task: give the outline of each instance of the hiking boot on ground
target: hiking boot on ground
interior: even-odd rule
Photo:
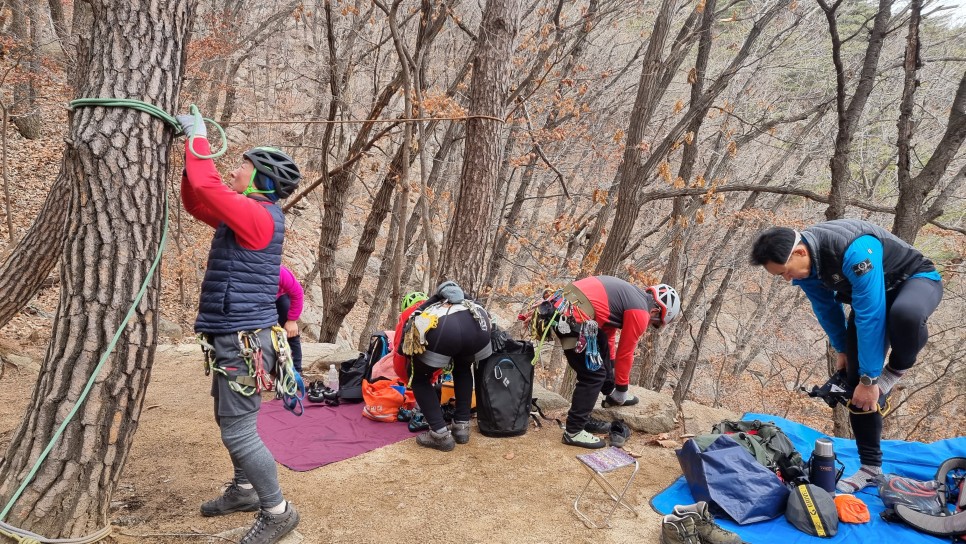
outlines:
[[[678,505],[674,507],[673,514],[681,518],[688,517],[692,517],[694,521],[695,529],[699,537],[701,544],[745,544],[737,534],[726,530],[717,525],[714,521],[713,515],[709,511],[707,502],[701,501],[692,505]]]
[[[457,444],[465,444],[469,442],[471,431],[470,422],[461,422],[455,421],[448,426],[454,439]]]
[[[610,395],[606,395],[604,400],[600,403],[603,408],[617,407],[624,406],[631,406],[635,405],[639,403],[639,398],[635,396],[628,395],[623,402],[618,401]]]
[[[606,442],[588,432],[585,429],[573,435],[572,435],[564,430],[562,441],[564,444],[591,449],[598,449],[606,446]]]
[[[630,428],[621,420],[614,420],[611,424],[609,431],[611,445],[615,447],[622,447],[631,434]]]
[[[672,513],[665,516],[662,520],[660,544],[702,544],[697,534],[695,526],[695,516],[690,515],[683,517],[676,516]]]
[[[207,517],[224,515],[236,512],[253,512],[259,510],[260,506],[258,496],[253,488],[247,489],[239,487],[235,481],[228,483],[222,495],[214,499],[208,501],[202,504],[200,509],[202,515]]]
[[[595,434],[601,434],[610,432],[611,426],[611,422],[607,421],[599,420],[594,418],[590,418],[584,427],[584,430],[590,433]]]
[[[256,516],[255,522],[246,535],[240,540],[238,544],[274,544],[278,542],[298,525],[300,518],[298,513],[291,503],[287,503],[285,512],[278,514],[272,514],[264,510],[260,511]]]
[[[416,442],[422,446],[446,452],[452,451],[455,447],[456,443],[452,434],[448,429],[441,433],[431,430],[422,433],[416,436]]]

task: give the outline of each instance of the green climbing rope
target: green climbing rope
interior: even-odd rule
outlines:
[[[32,480],[40,466],[49,454],[67,426],[72,420],[83,403],[111,353],[114,349],[124,329],[133,316],[158,266],[166,244],[169,218],[169,204],[167,192],[165,192],[165,206],[163,230],[158,252],[132,304],[98,363],[75,404],[55,432],[53,436],[17,490],[0,513],[1,534],[8,536],[22,543],[28,543],[48,541],[26,531],[18,530],[3,522],[26,487]],[[155,106],[138,100],[122,99],[81,98],[70,102],[70,108],[85,107],[125,107],[145,112],[163,120],[180,132],[182,127],[175,117]],[[191,105],[190,110],[199,126],[201,122],[209,121],[217,127],[221,135],[223,143],[222,148],[211,155],[204,156],[196,154],[193,148],[194,134],[189,140],[189,150],[199,158],[214,158],[223,154],[228,146],[223,129],[213,121],[201,117],[199,110],[195,105]],[[88,538],[76,539],[62,539],[57,542],[93,542],[110,535],[110,527],[106,527]]]
[[[181,125],[176,118],[157,106],[142,101],[131,99],[81,98],[70,102],[68,107],[72,110],[78,107],[121,107],[133,109],[147,113],[166,122],[181,134]],[[189,139],[189,151],[198,158],[203,159],[216,158],[224,154],[227,149],[227,139],[223,128],[211,119],[202,117],[196,105],[192,104],[189,108],[190,113],[195,116],[195,126],[200,126],[205,122],[211,123],[219,132],[222,142],[221,148],[210,155],[199,155],[194,148],[194,141],[197,136],[193,134]]]

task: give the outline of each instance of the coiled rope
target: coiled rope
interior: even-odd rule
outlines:
[[[84,544],[96,542],[110,536],[113,528],[109,525],[86,537],[61,539],[50,539],[3,522],[12,508],[49,454],[67,426],[72,420],[85,400],[95,381],[115,347],[124,329],[133,316],[148,287],[149,283],[156,271],[166,244],[169,218],[169,201],[165,190],[165,203],[164,222],[158,252],[131,306],[123,319],[76,402],[58,428],[17,490],[0,513],[0,533],[22,544]],[[181,125],[175,118],[153,105],[138,100],[85,98],[72,101],[69,107],[127,107],[148,113],[167,122],[181,132]],[[191,105],[191,112],[199,123],[203,120],[197,107]],[[210,157],[215,157],[224,153],[226,145]],[[224,141],[224,132],[218,127],[221,134]]]

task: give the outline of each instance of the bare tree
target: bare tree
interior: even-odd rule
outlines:
[[[158,320],[159,275],[148,274],[159,253],[166,211],[165,180],[173,131],[162,121],[136,109],[85,107],[70,115],[64,162],[65,185],[70,188],[64,251],[61,258],[62,290],[51,339],[36,386],[20,426],[13,432],[9,447],[0,464],[0,495],[9,500],[50,442],[49,454],[29,481],[6,520],[15,526],[51,537],[80,537],[106,526],[109,507],[137,429],[155,352]],[[83,97],[138,99],[176,112],[194,1],[174,0],[163,4],[136,0],[113,2],[91,0],[88,7],[99,15],[86,30],[78,51],[85,76],[77,94]],[[108,351],[115,330],[121,330],[113,354],[103,356],[103,373],[98,360]],[[145,297],[127,314],[146,280]],[[118,95],[117,80],[123,80],[125,95]],[[68,422],[64,416],[76,408],[76,416]],[[53,441],[62,424],[63,435]],[[140,62],[121,62],[117,59],[136,59]],[[77,4],[74,9],[86,9],[87,4]]]
[[[874,85],[878,71],[879,59],[891,16],[891,10],[894,0],[880,0],[874,15],[865,54],[856,86],[850,99],[846,96],[848,91],[847,70],[842,57],[843,40],[839,33],[837,11],[843,4],[843,0],[836,0],[830,4],[824,0],[816,0],[826,16],[832,48],[832,56],[836,74],[836,102],[838,130],[836,134],[834,152],[829,164],[832,178],[829,196],[829,205],[825,212],[826,219],[836,219],[844,216],[850,178],[849,166],[852,141]]]

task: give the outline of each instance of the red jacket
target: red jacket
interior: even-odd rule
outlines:
[[[593,307],[596,321],[608,340],[610,354],[614,362],[615,385],[628,385],[636,347],[641,337],[647,329],[650,321],[651,300],[642,290],[626,281],[612,276],[592,276],[574,282],[573,285],[585,295]],[[621,330],[620,341],[615,350],[616,330]]]
[[[269,202],[247,197],[233,191],[224,184],[211,159],[200,159],[188,150],[186,141],[185,166],[181,182],[181,195],[184,206],[189,214],[215,228],[221,223],[225,223],[234,233],[241,246],[247,249],[259,250],[267,247],[274,233],[274,222],[270,212],[264,208]],[[211,153],[208,141],[203,138],[195,138],[195,151],[201,155],[207,155]]]
[[[421,305],[425,301],[420,301],[407,308],[401,313],[395,329],[393,341],[393,366],[397,376],[408,384],[409,371],[408,367],[409,363],[409,357],[401,353],[401,349],[403,332],[404,327],[409,318]]]

